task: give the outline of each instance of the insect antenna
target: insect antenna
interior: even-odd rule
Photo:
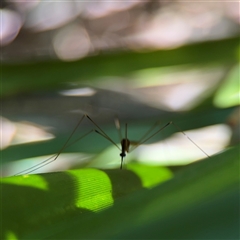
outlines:
[[[118,129],[119,139],[120,143],[121,141],[123,138],[122,139],[121,129],[120,122],[117,116],[116,116],[114,120],[117,131]]]

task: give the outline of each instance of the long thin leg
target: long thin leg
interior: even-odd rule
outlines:
[[[117,144],[110,138],[105,135],[104,135],[100,132],[98,130],[94,129],[94,131],[109,141],[113,144],[121,151],[121,150]]]
[[[99,127],[101,126],[98,126],[88,115],[84,115],[100,130],[101,131],[95,130],[95,132],[96,132],[105,138],[112,143],[120,150],[121,150],[115,142]]]
[[[15,174],[15,176],[17,175],[30,173],[47,165],[55,161],[59,156],[62,152],[63,150],[72,145],[83,138],[89,134],[93,131],[97,132],[99,134],[103,137],[110,141],[113,144],[121,151],[121,150],[117,144],[98,126],[88,115],[83,115],[76,126],[73,130],[65,143],[61,148],[57,154],[33,166]],[[100,131],[93,129],[71,143],[69,145],[69,142],[75,132],[85,117],[87,117]]]
[[[191,142],[201,151],[209,158],[211,157],[201,148],[190,138],[185,133],[182,129],[173,122],[171,122],[174,127],[179,131]]]
[[[135,143],[135,147],[130,150],[133,150],[134,149],[143,143],[145,138],[154,130],[159,123],[160,122],[157,122],[145,133],[137,143],[136,145]]]
[[[132,151],[142,144],[144,143],[160,132],[166,128],[167,126],[172,125],[179,131],[193,144],[209,158],[211,157],[200,147],[190,138],[187,135],[181,128],[174,123],[174,122],[171,121],[169,122],[164,126],[157,131],[153,134],[151,135],[147,138],[141,141],[132,149],[130,150]],[[155,127],[149,130],[147,134],[145,134],[145,136],[149,134]]]
[[[20,172],[16,173],[14,176],[25,174],[27,174],[35,171],[51,163],[57,159],[59,157],[60,153],[58,153],[45,160],[40,163],[37,164]],[[77,139],[73,142],[67,145],[66,145],[64,149],[66,149],[74,144],[85,137],[92,132],[94,131],[92,130],[88,132],[82,136]]]
[[[65,143],[56,155],[56,157],[55,155],[51,157],[36,165],[24,170],[24,171],[19,172],[16,174],[14,175],[19,175],[23,173],[30,173],[46,165],[47,165],[52,162],[55,161],[65,148],[73,144],[73,143],[69,145],[68,144],[73,135],[85,117],[85,115],[83,115],[79,121],[76,126],[73,130]],[[89,132],[87,133],[78,139],[79,140],[83,138],[91,132]],[[50,161],[48,160],[53,159]],[[74,144],[76,142],[75,140]],[[54,156],[54,159],[51,158],[53,158]],[[92,133],[92,130],[91,131]]]
[[[142,138],[141,142],[140,140],[139,143],[135,146],[130,150],[132,151],[138,147],[142,144],[144,143],[160,132],[164,129],[171,124],[172,124],[172,122],[168,122],[167,124],[154,133],[148,137],[144,139]],[[148,133],[143,136],[146,137],[152,130],[153,132],[153,130],[156,126],[153,127],[149,130],[151,131],[146,132]],[[157,124],[156,122],[155,126]]]
[[[121,157],[121,163],[120,168],[122,171],[123,163],[123,157]]]

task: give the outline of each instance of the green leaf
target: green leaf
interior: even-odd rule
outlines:
[[[171,173],[162,168],[137,165],[130,165],[127,170],[99,170],[93,169],[73,170],[60,173],[43,174],[6,178],[2,180],[1,186],[2,200],[1,210],[3,218],[2,231],[5,239],[9,236],[24,239],[137,239],[239,239],[239,233],[239,145],[211,158],[187,166],[176,172],[172,179],[151,189],[143,188],[155,185],[171,177]],[[8,200],[15,199],[15,204]]]
[[[214,99],[214,102],[216,106],[224,108],[232,106],[238,106],[240,102],[240,92],[239,81],[240,77],[239,73],[240,67],[239,62],[230,72],[224,83],[220,88],[217,93]]]
[[[20,237],[34,229],[43,229],[55,222],[60,222],[67,218],[80,214],[97,212],[113,205],[116,200],[125,196],[144,187],[150,187],[168,179],[172,176],[171,172],[166,168],[156,168],[134,164],[129,166],[129,170],[110,170],[86,169],[74,170],[63,172],[20,176],[5,178],[1,180],[1,204],[1,211],[4,221],[2,224],[2,239],[6,239],[8,233],[13,233],[15,237]],[[9,201],[9,199],[15,199],[15,201]]]

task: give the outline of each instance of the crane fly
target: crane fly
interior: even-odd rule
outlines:
[[[159,125],[159,121],[154,124],[142,137],[138,142],[130,141],[128,138],[128,126],[126,122],[125,126],[125,130],[124,137],[122,137],[121,129],[119,119],[115,116],[115,125],[119,135],[120,143],[120,148],[115,141],[110,138],[100,126],[89,116],[85,113],[79,121],[64,144],[58,152],[58,153],[45,160],[41,162],[14,175],[28,174],[35,171],[55,161],[63,151],[63,150],[84,138],[91,133],[95,132],[100,135],[107,140],[117,147],[120,151],[121,162],[120,163],[120,169],[124,168],[123,167],[123,163],[127,153],[134,150],[139,146],[143,144],[162,131],[170,125],[172,125],[180,132],[201,151],[209,158],[211,157],[201,148],[190,138],[189,138],[185,132],[172,121],[169,122],[159,129],[153,133],[153,130]],[[76,131],[82,122],[86,117],[96,128],[92,129],[72,142],[70,144],[70,141]],[[131,144],[133,147],[130,149]]]
[[[121,148],[99,127],[88,115],[86,115],[89,120],[95,125],[97,129],[93,130],[108,140],[112,143],[120,150],[120,154],[121,160],[120,169],[122,169],[124,157],[126,157],[126,153],[130,152],[130,146],[131,144],[135,144],[135,147],[131,149],[131,151],[145,142],[154,136],[165,128],[170,124],[170,122],[153,134],[147,138],[146,138],[155,127],[156,124],[142,137],[138,143],[133,142],[128,139],[127,128],[127,122],[125,125],[125,133],[124,138],[122,137],[120,125],[118,118],[115,118],[115,125],[118,131],[120,140]]]

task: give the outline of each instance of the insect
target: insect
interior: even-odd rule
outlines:
[[[120,163],[120,169],[124,168],[123,167],[124,158],[126,157],[126,154],[135,149],[139,146],[143,144],[162,131],[170,125],[172,125],[180,132],[201,151],[209,158],[211,157],[191,139],[187,136],[185,132],[183,131],[172,121],[169,122],[159,129],[154,132],[153,131],[159,124],[159,122],[156,122],[142,137],[138,142],[133,142],[128,139],[128,126],[126,122],[125,127],[125,133],[123,138],[122,136],[121,129],[119,119],[115,116],[115,125],[119,135],[120,143],[120,148],[115,141],[110,138],[98,124],[89,116],[86,114],[81,118],[76,126],[73,130],[63,146],[62,147],[57,154],[43,161],[42,162],[15,174],[16,175],[27,174],[37,170],[49,164],[57,159],[64,149],[70,146],[79,141],[91,133],[95,132],[100,135],[107,140],[117,147],[120,151],[121,162]],[[92,129],[72,142],[70,143],[72,137],[82,122],[86,117],[96,128]],[[133,147],[130,149],[131,144]]]
[[[152,131],[156,126],[155,127],[156,124],[150,129],[148,131],[140,140],[138,143],[133,142],[128,139],[127,124],[126,122],[125,127],[125,134],[123,139],[122,135],[120,125],[118,118],[115,118],[115,125],[118,131],[120,140],[121,148],[103,131],[88,115],[86,115],[89,120],[98,128],[94,130],[94,131],[102,136],[111,142],[121,151],[120,154],[121,160],[120,169],[122,169],[124,157],[126,157],[126,152],[127,154],[130,150],[130,145],[134,143],[135,145],[136,146],[132,148],[131,151],[145,142],[154,136],[168,126],[171,122],[170,122],[160,129],[153,134],[151,136],[147,137]]]

